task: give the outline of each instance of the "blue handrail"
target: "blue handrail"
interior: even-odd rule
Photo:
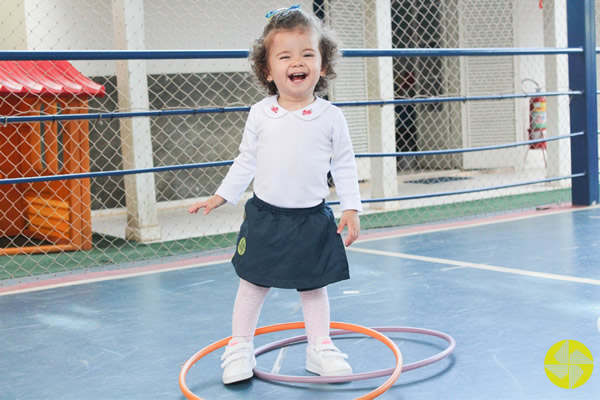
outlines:
[[[552,182],[562,180],[572,179],[585,176],[585,173],[579,173],[566,176],[556,177],[515,183],[495,186],[475,188],[476,189],[466,189],[454,191],[429,193],[388,198],[374,198],[361,200],[362,203],[371,203],[393,201],[399,201],[419,199],[445,196],[467,194],[515,187],[526,186],[536,184]],[[327,204],[335,205],[341,203],[338,201],[332,201]]]
[[[188,169],[193,169],[224,166],[233,164],[233,160],[201,163],[195,163],[176,165],[122,170],[104,171],[80,173],[51,175],[30,177],[8,178],[0,179],[0,185],[11,184],[18,184],[39,182],[103,177],[112,176],[119,176],[146,173],[154,173]],[[538,143],[571,138],[572,137],[583,135],[583,131],[570,134],[547,138],[538,139],[514,143],[463,149],[438,150],[418,152],[382,153],[362,153],[356,154],[356,158],[367,157],[398,157],[409,156],[438,155],[468,152],[485,151],[522,146]]]
[[[70,114],[31,115],[23,116],[0,116],[0,123],[4,124],[13,123],[40,122],[49,122],[75,120],[110,120],[120,118],[145,117],[153,117],[217,113],[240,112],[246,112],[250,110],[250,106],[235,106],[233,107],[212,107],[189,109],[156,110],[129,112],[114,112]],[[583,95],[582,91],[555,91],[551,92],[520,93],[506,94],[485,95],[471,96],[457,96],[379,100],[353,101],[333,102],[334,105],[341,107],[365,106],[400,105],[417,104],[457,102],[512,99],[517,98],[529,98],[543,96],[549,97],[556,96],[564,96]]]
[[[230,49],[184,50],[179,50],[0,50],[0,60],[12,61],[21,60],[128,60],[187,59],[235,59],[248,58],[249,50]],[[579,47],[569,48],[545,48],[414,48],[392,49],[344,49],[340,50],[343,57],[427,57],[450,56],[492,56],[521,55],[551,55],[583,53],[583,49]]]

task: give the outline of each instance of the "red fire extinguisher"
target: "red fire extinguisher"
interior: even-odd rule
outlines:
[[[542,96],[538,96],[530,99],[529,105],[530,125],[528,130],[529,140],[535,140],[545,138],[546,136],[547,115],[546,110],[546,97]],[[547,145],[546,142],[538,142],[529,145],[529,149],[546,149]]]

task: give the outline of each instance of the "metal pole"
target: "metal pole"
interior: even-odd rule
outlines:
[[[569,54],[569,87],[573,90],[579,89],[584,91],[584,96],[574,96],[570,108],[571,132],[584,131],[584,135],[571,138],[571,164],[572,174],[586,173],[585,175],[572,180],[572,204],[586,206],[599,202],[598,147],[597,93],[596,68],[595,27],[595,0],[579,0],[567,2],[568,47],[583,47],[583,54]]]

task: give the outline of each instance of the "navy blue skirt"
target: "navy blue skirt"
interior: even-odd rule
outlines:
[[[232,262],[239,277],[260,286],[307,290],[319,288],[338,281],[349,279],[348,263],[342,239],[337,232],[337,227],[333,212],[325,202],[310,208],[280,208],[267,203],[254,196],[245,204],[245,216],[238,235],[237,246]]]

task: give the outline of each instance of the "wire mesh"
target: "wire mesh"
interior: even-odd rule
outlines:
[[[0,186],[0,285],[33,277],[60,274],[82,269],[123,268],[144,261],[170,257],[192,257],[210,251],[225,251],[233,245],[243,212],[242,205],[221,207],[208,216],[187,216],[187,205],[213,194],[228,170],[227,166],[144,174]],[[223,49],[247,49],[263,29],[265,11],[281,7],[279,0],[210,1],[102,0],[88,3],[71,0],[4,0],[0,28],[1,50]],[[164,110],[252,105],[266,95],[255,83],[246,59],[191,60],[164,60],[72,61],[61,68],[27,62],[0,61],[0,116]],[[228,160],[235,158],[247,113],[228,113],[2,124],[0,179],[90,171],[94,172]],[[567,47],[565,0],[528,1],[504,0],[322,0],[298,2],[334,28],[343,48]],[[337,67],[338,76],[327,97],[333,101],[350,101],[528,93],[569,90],[566,55],[529,56],[340,58]],[[569,134],[569,98],[547,97],[547,130],[530,132],[530,98],[344,108],[356,152],[407,152],[464,148],[525,141],[534,133],[555,136]],[[472,153],[358,159],[362,198],[394,197],[471,190],[570,175],[570,152],[568,140],[548,144]],[[558,180],[509,188],[391,202],[367,203],[361,219],[363,229],[385,228],[526,209],[570,202],[570,180]],[[102,89],[85,92],[85,85]]]

